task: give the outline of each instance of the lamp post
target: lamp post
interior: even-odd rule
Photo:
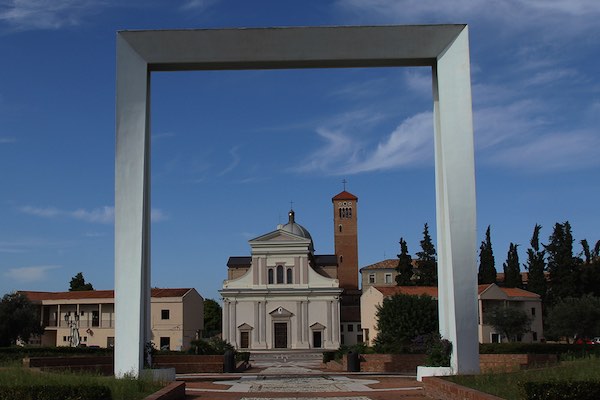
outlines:
[[[79,329],[79,316],[76,312],[72,318],[70,313],[65,313],[64,319],[70,329],[69,343],[71,347],[78,347],[80,344],[80,337],[78,329]]]

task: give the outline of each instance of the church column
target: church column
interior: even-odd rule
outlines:
[[[298,343],[302,343],[304,342],[302,333],[303,329],[302,303],[301,301],[296,301],[296,325],[297,323],[296,330],[296,342]]]
[[[262,310],[260,323],[261,321],[261,343],[266,346],[266,318],[267,320],[266,311],[266,300],[261,303],[261,308]]]
[[[332,332],[334,341],[339,342],[340,340],[339,334],[340,324],[340,318],[339,313],[340,309],[338,301],[334,301],[332,302],[333,312],[333,328]]]
[[[231,321],[232,325],[230,329],[230,337],[231,341],[230,343],[235,347],[233,348],[237,348],[237,325],[236,316],[237,300],[234,299],[234,301],[230,302],[231,311],[230,309],[231,317]]]
[[[304,341],[309,342],[309,328],[308,309],[308,305],[309,301],[307,300],[303,302],[303,333]]]
[[[252,343],[250,347],[251,348],[255,346],[255,345],[259,340],[260,330],[259,326],[260,320],[260,314],[259,316],[260,308],[260,302],[254,302],[254,326],[252,338]]]
[[[223,340],[230,342],[229,335],[229,328],[230,324],[229,315],[229,301],[226,299],[224,299],[223,310],[223,324],[222,322],[223,329]]]
[[[333,329],[332,320],[332,308],[331,301],[327,302],[327,338],[328,342],[332,342],[332,327]]]

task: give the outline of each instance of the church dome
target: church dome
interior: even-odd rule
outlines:
[[[295,222],[295,214],[293,210],[288,213],[289,219],[288,223],[281,227],[282,230],[293,234],[299,236],[303,237],[312,241],[312,237],[306,228]]]

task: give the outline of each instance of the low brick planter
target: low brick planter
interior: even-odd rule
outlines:
[[[28,368],[38,368],[44,371],[51,371],[68,370],[75,371],[96,372],[108,375],[112,375],[114,370],[114,365],[113,356],[83,356],[79,357],[39,357],[23,358],[23,367]]]
[[[173,382],[157,392],[146,397],[144,400],[183,400],[186,398],[185,391],[185,382]]]
[[[439,378],[431,377],[424,377],[422,383],[425,395],[429,398],[439,400],[503,400],[502,398],[459,385]]]

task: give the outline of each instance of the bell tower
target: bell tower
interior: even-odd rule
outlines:
[[[332,198],[334,218],[334,243],[338,266],[338,278],[341,289],[358,289],[358,251],[357,228],[357,206],[358,198],[345,190],[345,185],[346,181],[344,179],[344,190]]]

